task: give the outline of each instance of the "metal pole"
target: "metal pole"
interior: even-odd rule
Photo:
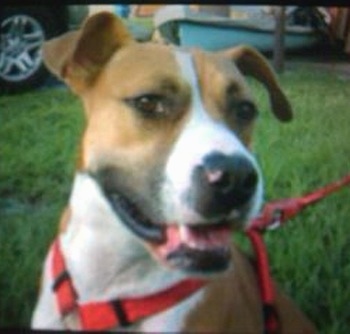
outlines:
[[[274,37],[273,61],[273,65],[276,71],[280,73],[283,72],[284,68],[284,44],[285,22],[285,7],[283,6],[276,6],[274,9],[275,18],[276,22]]]

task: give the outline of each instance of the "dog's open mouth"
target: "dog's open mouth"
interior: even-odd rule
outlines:
[[[112,206],[127,227],[139,237],[147,241],[153,253],[159,261],[171,267],[190,272],[215,272],[224,270],[229,266],[230,256],[231,226],[227,221],[208,224],[179,225],[175,224],[163,225],[154,223],[139,210],[135,204],[125,197],[116,193],[107,195]]]
[[[159,245],[153,245],[154,251],[159,260],[164,262],[172,267],[191,272],[213,272],[225,270],[228,267],[230,258],[230,251],[231,229],[229,223],[219,223],[206,226],[170,225],[166,227],[166,241]]]

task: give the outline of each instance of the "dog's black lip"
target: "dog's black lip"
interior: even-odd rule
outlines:
[[[132,201],[119,193],[115,192],[106,194],[112,207],[116,211],[123,222],[131,231],[141,238],[146,240],[149,242],[159,244],[163,243],[165,240],[165,233],[163,227],[152,222],[142,213]]]
[[[183,245],[175,251],[169,254],[166,259],[171,266],[190,272],[196,273],[200,272],[205,273],[210,273],[221,272],[227,269],[229,265],[230,261],[231,255],[230,249],[225,247],[208,250],[201,250],[193,249],[184,245]]]

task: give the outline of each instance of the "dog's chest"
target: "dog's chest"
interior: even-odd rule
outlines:
[[[180,332],[185,330],[187,319],[191,312],[202,300],[205,292],[201,290],[194,295],[184,301],[161,313],[153,316],[149,317],[145,320],[139,325],[133,326],[132,330],[143,332]]]

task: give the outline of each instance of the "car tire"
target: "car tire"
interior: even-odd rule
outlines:
[[[11,7],[3,8],[0,13],[0,93],[16,93],[36,87],[42,84],[48,77],[48,73],[44,65],[41,53],[41,47],[44,40],[48,39],[58,34],[63,31],[62,23],[58,23],[53,14],[49,9],[41,7],[27,7]]]

